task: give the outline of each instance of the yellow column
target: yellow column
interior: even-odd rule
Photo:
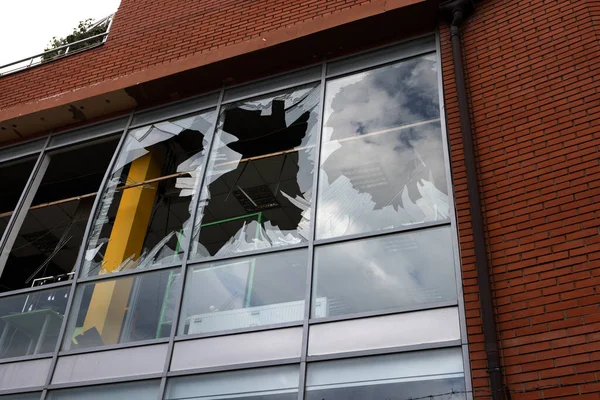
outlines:
[[[104,259],[103,267],[104,273],[111,273],[120,266],[123,261],[133,256],[133,260],[137,259],[140,255],[150,220],[158,185],[156,183],[127,189],[123,192]],[[83,327],[84,336],[88,329],[95,327],[102,338],[104,344],[114,344],[118,343],[123,321],[126,311],[133,282],[133,278],[125,278],[114,281],[99,282],[95,286]],[[163,156],[154,151],[132,162],[128,176],[127,183],[140,182],[159,177],[161,172]]]

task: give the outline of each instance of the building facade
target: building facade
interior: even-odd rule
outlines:
[[[523,399],[600,397],[600,282],[598,225],[600,94],[595,70],[599,56],[600,1],[594,0],[459,0],[163,1],[123,0],[102,43],[0,75],[0,400],[17,399],[230,399]]]

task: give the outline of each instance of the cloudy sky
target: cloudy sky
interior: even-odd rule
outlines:
[[[53,36],[63,37],[70,33],[77,26],[78,22],[87,18],[100,19],[116,11],[121,0],[3,0],[1,5],[3,18],[0,28],[0,65],[31,56],[43,51]]]

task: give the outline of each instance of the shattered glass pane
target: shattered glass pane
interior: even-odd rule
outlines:
[[[264,97],[225,106],[220,116],[217,135],[209,161],[195,228],[191,258],[219,256],[253,250],[297,244],[308,241],[309,224],[314,166],[314,148],[318,129],[317,124],[319,109],[319,85],[311,85]]]
[[[317,239],[336,237],[432,221],[447,220],[449,212],[449,206],[440,118],[436,61],[428,56],[422,56],[387,66],[329,81],[326,88],[325,107],[317,213]]]
[[[194,199],[197,194],[203,174],[204,158],[208,151],[209,137],[213,132],[216,113],[211,111],[174,120],[161,122],[134,129],[129,132],[117,160],[97,213],[87,247],[83,268],[83,276],[95,275],[176,263],[180,261],[189,242],[188,236],[191,231],[191,220]]]

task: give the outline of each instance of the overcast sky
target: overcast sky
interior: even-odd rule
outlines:
[[[104,17],[117,10],[120,0],[0,0],[3,18],[0,24],[0,65],[2,65],[43,52],[52,37],[63,37],[69,34],[77,26],[79,21],[89,18],[96,20]]]

